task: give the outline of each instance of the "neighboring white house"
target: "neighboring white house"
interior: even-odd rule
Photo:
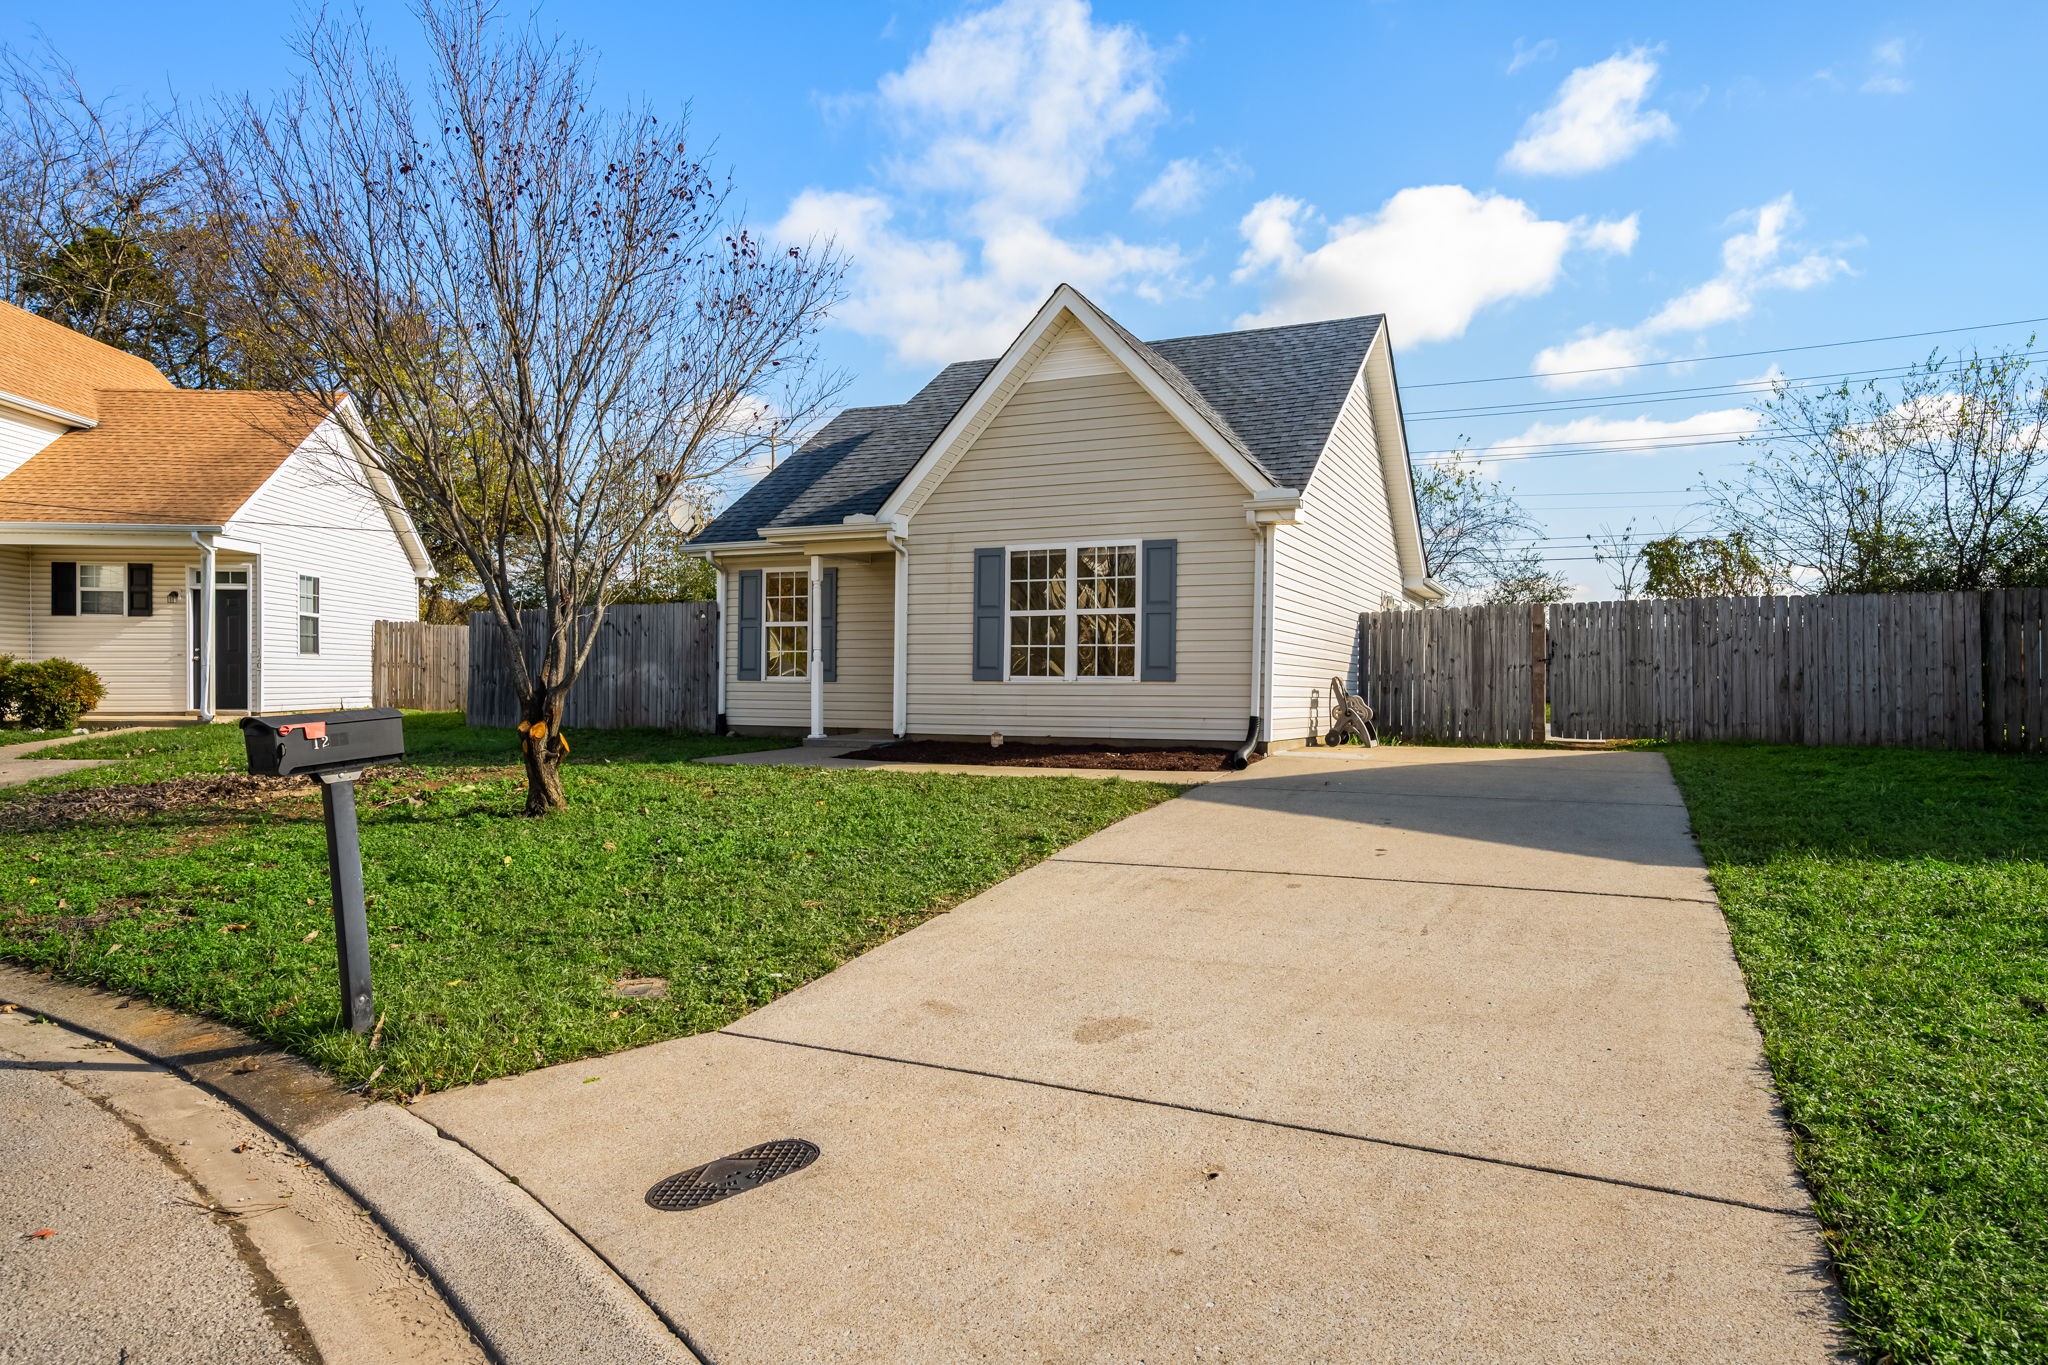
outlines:
[[[7,304],[0,304],[0,654],[30,660],[65,657],[97,671],[108,689],[99,715],[154,718],[370,704],[372,622],[418,617],[418,580],[433,573],[426,552],[369,452],[351,436],[350,404],[282,393],[179,390],[148,362]]]
[[[721,570],[721,713],[735,730],[810,734],[876,729],[920,737],[986,736],[1234,743],[1248,735],[1282,746],[1307,739],[1314,707],[1326,725],[1328,679],[1351,674],[1358,613],[1442,596],[1427,574],[1386,325],[1378,316],[1141,343],[1071,287],[1061,286],[1000,359],[952,364],[902,406],[848,409],[691,540]]]

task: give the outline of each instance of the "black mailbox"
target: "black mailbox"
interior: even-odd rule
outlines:
[[[284,716],[247,716],[241,721],[249,771],[257,775],[314,775],[322,785],[339,976],[345,1023],[356,1033],[373,1032],[373,1008],[368,937],[354,786],[364,767],[404,757],[402,713],[390,708],[366,708]]]
[[[402,712],[387,708],[367,708],[283,716],[249,716],[242,719],[248,769],[253,774],[279,775],[316,774],[326,771],[358,770],[371,764],[396,760],[404,756]]]

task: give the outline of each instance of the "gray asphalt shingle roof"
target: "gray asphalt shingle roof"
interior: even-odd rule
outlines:
[[[1217,427],[1229,442],[1283,486],[1304,488],[1383,318],[1375,315],[1280,327],[1140,342],[1110,322],[1160,377]],[[904,405],[846,409],[691,540],[709,544],[756,540],[766,528],[837,525],[848,515],[875,514],[997,363],[994,359],[950,364]]]

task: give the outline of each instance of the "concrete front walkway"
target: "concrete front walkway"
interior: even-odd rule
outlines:
[[[1384,749],[1280,756],[1116,825],[720,1032],[433,1097],[415,1111],[519,1180],[722,1365],[823,1361],[1821,1361],[1838,1347],[1830,1272],[1773,1100],[1729,942],[1663,759],[1647,753]],[[719,1204],[684,1214],[650,1210],[642,1194],[663,1176],[780,1136],[811,1139],[824,1153],[809,1169]]]

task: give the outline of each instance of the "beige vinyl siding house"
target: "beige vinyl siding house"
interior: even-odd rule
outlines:
[[[367,705],[370,700],[372,622],[418,616],[417,580],[433,571],[422,546],[358,428],[347,400],[278,393],[179,390],[146,362],[15,307],[0,303],[0,651],[27,660],[67,658],[96,671],[107,689],[99,714],[141,719],[210,718],[218,712]]]
[[[1304,743],[1329,709],[1310,695],[1352,672],[1357,613],[1393,601],[1417,606],[1442,594],[1426,577],[1384,322],[1376,317],[1143,343],[1063,285],[1001,358],[952,364],[903,405],[847,410],[692,539],[720,572],[722,717],[736,731],[812,735],[864,731],[937,738],[986,737],[1234,745]]]
[[[1244,737],[1251,640],[1250,595],[1255,538],[1244,519],[1242,487],[1149,395],[1097,348],[1102,364],[1091,372],[1026,381],[918,510],[909,551],[909,709],[919,733],[1037,737],[1234,741]],[[1015,680],[994,687],[974,680],[959,625],[972,619],[974,550],[980,547],[1131,545],[1164,538],[1178,540],[1178,676],[1172,684],[1145,684],[1132,676]]]

